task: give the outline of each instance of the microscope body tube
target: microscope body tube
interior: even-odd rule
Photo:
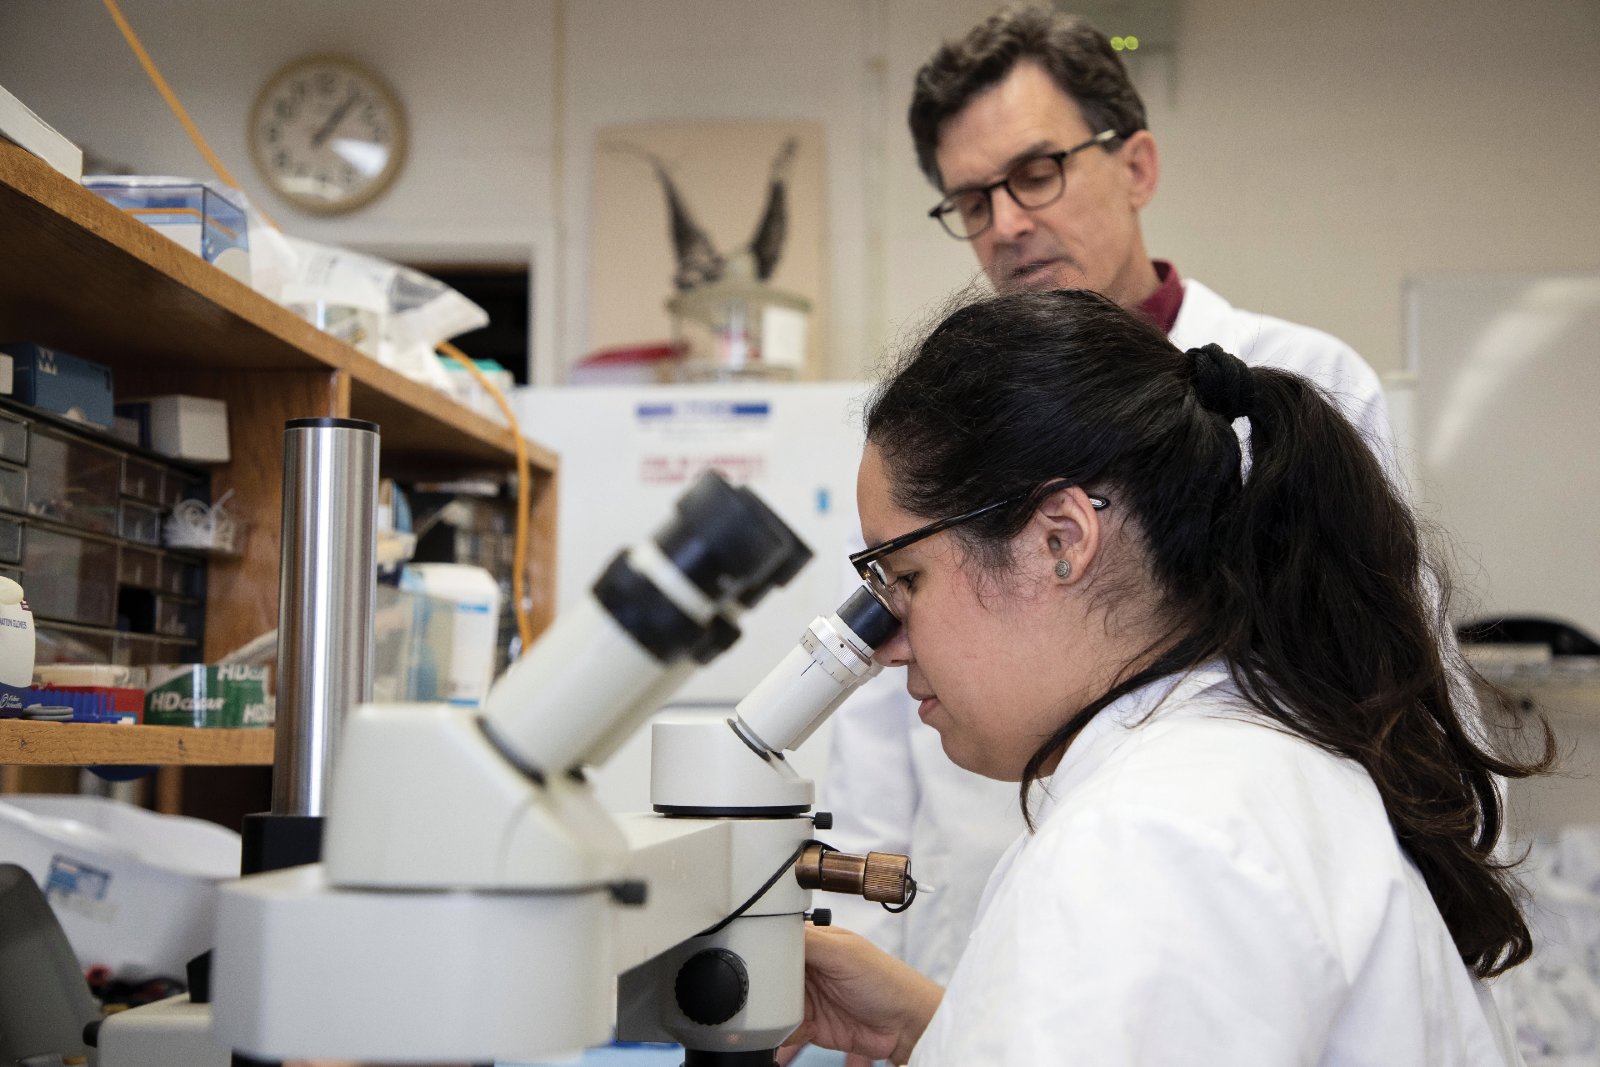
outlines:
[[[653,541],[646,541],[616,556],[586,598],[560,616],[555,625],[497,680],[484,703],[483,726],[503,752],[525,770],[539,774],[558,773],[599,760],[636,729],[666,685],[687,678],[687,652],[702,636],[720,606],[684,577]]]
[[[742,634],[734,620],[742,614],[740,605],[727,605],[720,614],[711,618],[699,643],[682,659],[665,672],[638,701],[633,716],[612,728],[592,746],[586,757],[589,766],[600,766],[610,759],[649,715],[663,707],[671,697],[695,672],[731,647]]]
[[[503,753],[525,771],[541,775],[557,774],[591,761],[590,754],[615,735],[627,736],[636,727],[638,718],[652,710],[650,698],[669,680],[681,681],[688,672],[658,658],[614,618],[592,594],[562,611],[555,624],[496,682],[485,701],[482,725]]]
[[[372,626],[375,610],[375,560],[379,441],[378,425],[346,418],[289,420],[285,428],[276,732],[272,811],[274,815],[323,816],[335,748],[345,710],[370,698],[373,664]]]
[[[485,702],[480,726],[503,755],[521,769],[539,775],[558,774],[602,761],[653,712],[667,693],[687,676],[686,664],[706,661],[738,636],[728,617],[791,577],[811,553],[760,499],[709,471],[676,503],[676,516],[651,537],[616,555],[576,611],[562,613],[555,626],[494,684]]]

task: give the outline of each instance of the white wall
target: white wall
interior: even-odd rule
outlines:
[[[1544,271],[1600,267],[1600,4],[1578,0],[1456,0],[1452,2],[1349,0],[1336,4],[1278,4],[1245,0],[1196,0],[1183,8],[1179,50],[1170,89],[1147,92],[1165,167],[1160,195],[1147,217],[1148,244],[1240,304],[1320,326],[1346,339],[1382,372],[1402,366],[1402,281],[1410,275],[1446,270]]]
[[[976,273],[969,253],[922,216],[933,195],[916,171],[903,119],[912,73],[941,37],[957,33],[991,5],[970,0],[275,0],[271,3],[123,0],[123,7],[217,148],[255,196],[301,234],[412,258],[535,259],[536,362],[544,382],[582,353],[588,181],[594,130],[609,123],[682,118],[805,118],[827,129],[831,321],[828,371],[850,377],[873,365],[883,341]],[[1556,270],[1600,266],[1600,63],[1600,6],[1587,0],[1350,0],[1342,4],[1275,4],[1257,0],[1192,0],[1182,6],[1176,55],[1143,57],[1139,71],[1164,163],[1161,191],[1146,217],[1149,246],[1241,304],[1319,325],[1350,340],[1382,372],[1401,366],[1400,292],[1406,275],[1439,270]],[[260,191],[243,142],[244,116],[258,87],[280,64],[309,51],[344,51],[377,66],[393,81],[412,111],[414,152],[397,187],[370,208],[334,222],[301,217]],[[0,5],[0,81],[69,135],[147,170],[201,173],[202,167],[96,2],[5,0]]]

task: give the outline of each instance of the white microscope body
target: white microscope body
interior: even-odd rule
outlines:
[[[608,1041],[612,1037],[682,1041],[690,1064],[765,1060],[803,1018],[803,919],[811,898],[793,870],[813,838],[813,787],[784,760],[875,667],[871,654],[899,625],[863,587],[833,614],[813,621],[797,646],[727,720],[656,725],[653,737],[652,814],[616,818],[599,807],[580,769],[603,761],[693,668],[733,642],[737,614],[796,572],[811,555],[752,494],[705,479],[679,502],[679,519],[613,561],[585,602],[563,616],[494,686],[482,710],[438,705],[363,705],[347,720],[330,800],[321,863],[248,877],[223,888],[213,972],[213,1040],[246,1056],[272,1060],[326,1058],[387,1062],[534,1060]],[[902,866],[897,893],[914,888]]]

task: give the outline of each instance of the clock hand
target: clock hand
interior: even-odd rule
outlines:
[[[358,90],[352,90],[349,96],[333,111],[322,125],[311,137],[311,144],[313,148],[320,147],[337,127],[340,122],[349,111],[356,101],[359,95]]]

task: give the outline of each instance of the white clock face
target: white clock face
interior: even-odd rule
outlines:
[[[325,214],[347,211],[371,201],[393,181],[403,160],[406,138],[404,114],[394,93],[372,71],[345,59],[316,56],[290,65],[273,77],[259,95],[251,112],[250,143],[256,166],[273,190],[307,211]]]

